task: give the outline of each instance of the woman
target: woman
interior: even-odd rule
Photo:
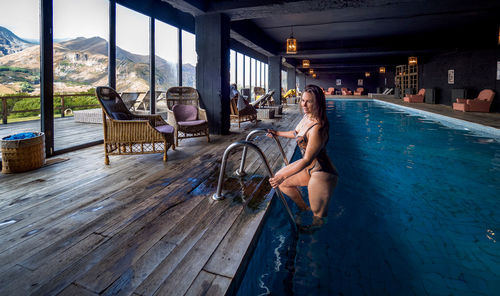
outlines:
[[[268,130],[269,134],[290,138],[295,138],[300,149],[303,157],[278,171],[269,181],[274,188],[279,186],[280,190],[291,198],[298,206],[302,211],[311,210],[314,216],[314,224],[321,223],[321,219],[327,215],[329,199],[332,194],[337,182],[338,174],[336,169],[330,160],[326,153],[326,145],[328,141],[329,124],[326,115],[326,101],[323,91],[318,86],[312,85],[308,85],[305,89],[301,101],[301,105],[304,115],[302,119],[293,131],[282,131]],[[310,207],[304,202],[298,190],[297,186],[307,186],[309,198]]]

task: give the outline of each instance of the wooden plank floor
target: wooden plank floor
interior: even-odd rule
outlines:
[[[0,295],[197,295],[201,294],[222,295],[237,288],[234,279],[244,268],[243,264],[247,251],[253,244],[271,197],[265,170],[254,152],[249,151],[246,169],[249,175],[239,180],[232,173],[238,167],[241,151],[230,156],[226,172],[227,180],[223,191],[230,193],[224,201],[213,201],[210,197],[215,192],[222,154],[230,143],[243,139],[249,131],[257,127],[287,129],[296,125],[301,117],[296,105],[289,105],[280,120],[264,120],[257,124],[243,123],[241,129],[232,124],[233,134],[226,136],[211,136],[210,144],[203,138],[183,140],[175,151],[168,151],[169,162],[163,163],[161,154],[130,156],[110,156],[110,166],[104,166],[103,146],[99,145],[58,156],[69,160],[21,174],[0,175],[0,285]],[[274,171],[283,165],[283,160],[273,141],[261,135],[256,141],[268,158]],[[289,139],[281,142],[290,159],[296,144]],[[246,205],[253,196],[251,208]]]

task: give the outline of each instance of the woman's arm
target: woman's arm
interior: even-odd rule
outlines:
[[[272,137],[273,134],[277,136],[289,138],[295,138],[294,131],[278,131],[270,129],[268,129],[268,136],[271,137]]]
[[[319,153],[322,147],[322,140],[319,134],[319,126],[317,125],[310,129],[307,135],[308,141],[306,150],[302,158],[294,162],[283,168],[276,174],[274,178],[270,178],[270,184],[274,187],[278,186],[287,178],[301,171],[310,165]]]

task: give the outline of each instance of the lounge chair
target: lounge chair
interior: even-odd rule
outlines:
[[[485,89],[480,92],[477,98],[473,99],[469,99],[457,98],[455,103],[453,103],[453,109],[456,110],[466,112],[489,112],[492,103],[495,95],[494,91],[490,89]]]
[[[352,95],[352,91],[351,91],[346,88],[341,88],[342,95]]]
[[[418,93],[414,95],[409,94],[403,98],[404,102],[413,103],[422,103],[424,102],[425,90],[423,87],[422,89],[420,89]]]
[[[358,87],[354,93],[354,95],[359,96],[361,96],[364,91],[364,88],[360,87],[359,89]]]
[[[130,110],[134,111],[137,111],[141,109],[145,111],[148,111],[150,102],[150,91],[146,91],[148,92],[143,92],[139,95],[134,103],[132,109]],[[155,91],[155,101],[162,93],[161,91]]]
[[[331,87],[324,93],[327,95],[334,95],[335,93],[335,88]]]
[[[248,111],[246,109],[241,111],[241,112],[238,110],[237,105],[238,98],[236,95],[234,98],[230,99],[230,121],[234,123],[238,123],[238,128],[240,128],[241,124],[241,122],[252,121],[258,122],[257,121],[257,112],[253,111],[253,112]]]
[[[96,87],[96,94],[102,109],[104,137],[105,159],[105,164],[109,166],[109,155],[121,155],[140,154],[157,153],[164,152],[163,161],[167,161],[167,151],[171,145],[174,150],[174,128],[166,123],[160,115],[135,115],[131,113],[122,100],[119,94],[113,89],[109,87]]]
[[[269,105],[271,100],[274,93],[274,90],[271,90],[265,94],[264,95],[259,97],[256,101],[249,103],[256,108],[256,109],[261,107],[262,106]]]
[[[175,142],[177,147],[180,138],[181,139],[196,137],[207,137],[207,141],[210,142],[208,124],[206,110],[201,108],[199,104],[199,95],[197,90],[191,87],[182,87],[172,87],[167,90],[166,99],[168,117],[167,122],[175,128]]]
[[[289,90],[284,94],[282,98],[281,103],[287,104],[287,99],[290,98],[295,97],[296,95],[296,91],[295,89],[291,89]]]

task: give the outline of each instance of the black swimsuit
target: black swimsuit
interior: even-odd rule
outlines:
[[[339,175],[336,169],[332,163],[327,155],[325,147],[323,146],[313,162],[313,165],[307,169],[309,176],[314,172],[324,172],[329,173],[335,175]],[[302,155],[304,155],[306,150],[307,144],[307,132],[313,127],[319,123],[315,123],[308,128],[305,132],[303,136],[298,136],[296,131],[294,131],[294,135],[296,139],[297,145],[301,151]]]

